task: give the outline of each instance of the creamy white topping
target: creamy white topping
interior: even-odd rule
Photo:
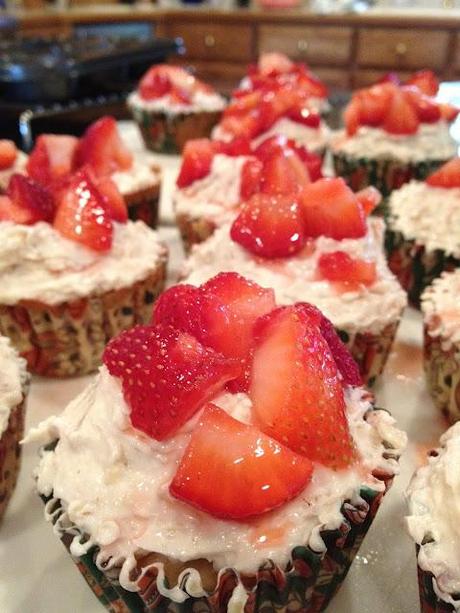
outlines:
[[[460,609],[460,601],[453,602],[451,595],[460,593],[460,499],[460,422],[457,422],[443,434],[440,440],[441,448],[437,450],[438,456],[428,458],[428,464],[418,469],[413,478],[408,489],[409,515],[406,519],[410,535],[420,547],[417,564],[424,570],[434,574],[433,587],[440,598],[454,605],[454,609]]]
[[[25,386],[28,379],[28,375],[26,369],[26,361],[18,356],[17,352],[12,346],[10,341],[7,337],[0,336],[0,437],[7,428],[11,410],[18,406],[22,400]]]
[[[201,91],[195,91],[192,95],[192,99],[190,104],[179,103],[171,100],[170,94],[151,100],[145,100],[140,96],[138,92],[133,92],[128,96],[127,103],[133,109],[139,109],[144,111],[157,112],[163,112],[171,115],[175,114],[206,111],[211,112],[222,111],[227,104],[225,98],[217,93],[208,93]]]
[[[234,157],[218,154],[214,156],[209,174],[203,178],[182,189],[177,189],[173,195],[176,214],[185,214],[193,218],[203,217],[219,225],[231,219],[234,215],[235,208],[240,202],[241,170],[248,156],[238,156]]]
[[[21,173],[21,174],[25,172],[25,168],[28,158],[27,154],[19,150],[17,157],[14,163],[11,167],[6,169],[0,170],[0,193],[6,190],[11,176],[15,173]]]
[[[38,300],[48,304],[54,304],[88,295],[94,292],[98,294],[130,285],[144,278],[156,268],[161,259],[165,257],[166,248],[160,241],[157,233],[149,228],[142,221],[128,222],[124,224],[114,223],[114,231],[112,247],[107,253],[96,252],[80,244],[66,239],[49,224],[42,222],[29,226],[0,221],[0,304],[14,304],[23,299]]]
[[[122,195],[128,195],[158,185],[161,179],[161,171],[159,167],[153,164],[149,164],[135,159],[130,170],[114,172],[111,177]]]
[[[306,301],[315,304],[339,328],[352,334],[361,331],[381,332],[386,325],[399,319],[406,302],[406,295],[387,266],[382,245],[384,225],[380,219],[370,219],[368,235],[360,239],[348,239],[337,241],[323,236],[307,245],[303,252],[292,257],[272,260],[257,257],[229,238],[229,225],[223,226],[204,242],[194,247],[183,268],[183,282],[199,285],[222,271],[235,271],[265,287],[272,287],[275,291],[277,303],[289,304],[299,301]],[[377,280],[369,287],[362,286],[359,290],[340,293],[333,284],[316,278],[317,265],[320,255],[338,250],[344,251],[352,257],[374,261],[377,269]]]
[[[427,251],[442,250],[449,255],[460,257],[460,188],[447,188],[433,187],[423,182],[412,181],[391,193],[388,203],[390,214],[390,225],[392,229],[401,232],[404,237],[424,246]]]
[[[371,407],[368,394],[361,388],[347,388],[346,393],[346,409],[351,433],[361,457],[360,462],[338,472],[316,464],[312,481],[298,497],[276,510],[247,522],[223,521],[171,497],[168,488],[199,417],[199,413],[171,438],[161,443],[132,428],[119,380],[112,377],[103,366],[96,380],[58,416],[47,420],[28,436],[28,440],[59,441],[53,451],[44,451],[36,473],[38,492],[61,500],[66,513],[61,526],[70,521],[91,538],[84,546],[76,538],[71,549],[76,556],[96,543],[100,548],[98,564],[109,558],[125,563],[120,576],[122,584],[129,589],[136,589],[129,580],[127,570],[134,562],[133,554],[139,550],[161,553],[183,562],[202,557],[212,562],[216,570],[232,567],[241,572],[254,572],[263,560],[269,558],[282,567],[287,563],[293,546],[309,543],[317,552],[325,549],[319,532],[323,528],[337,528],[341,521],[340,509],[345,498],[358,503],[360,487],[365,484],[378,491],[384,490],[383,482],[371,475],[376,469],[390,475],[398,473],[397,457],[406,444],[406,436],[395,428],[393,419],[385,411],[375,411],[364,417]],[[223,393],[213,401],[235,418],[251,423],[251,403],[247,395]],[[177,587],[167,592],[175,600],[185,599]],[[383,441],[387,442],[395,451],[388,456]]]
[[[432,124],[420,124],[418,131],[412,135],[393,135],[382,129],[365,126],[360,126],[356,134],[348,137],[344,131],[337,132],[330,142],[332,152],[346,154],[356,158],[363,157],[373,159],[393,159],[403,162],[418,162],[426,160],[447,160],[456,155],[458,146],[450,134],[448,122],[442,121]]]
[[[421,307],[424,317],[424,321],[431,337],[441,337],[444,350],[448,350],[453,344],[460,344],[460,269],[450,272],[443,272],[440,278],[435,279],[431,285],[426,288],[421,297]]]

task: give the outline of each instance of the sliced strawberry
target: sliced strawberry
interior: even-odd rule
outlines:
[[[446,103],[439,103],[439,107],[442,119],[450,123],[455,120],[459,113],[460,109],[453,106],[453,105]]]
[[[284,134],[276,134],[263,140],[254,150],[254,155],[260,160],[264,162],[270,158],[275,153],[279,153],[289,149],[294,149],[295,145],[294,141],[289,139]]]
[[[113,226],[110,213],[106,209],[104,198],[92,180],[87,170],[82,169],[72,176],[66,188],[61,191],[58,198],[57,209],[53,225],[62,235],[69,239],[82,244],[91,249],[102,252],[110,250],[112,244]]]
[[[163,97],[169,93],[171,88],[171,82],[169,76],[158,66],[152,66],[142,78],[138,86],[139,95],[145,100],[151,100]]]
[[[209,174],[215,152],[213,144],[208,138],[188,140],[184,148],[181,168],[177,179],[176,183],[179,188],[184,188],[196,181],[205,177]]]
[[[407,86],[402,89],[406,98],[412,105],[415,109],[418,117],[421,122],[428,123],[436,123],[441,117],[441,112],[439,106],[435,100],[424,95],[415,87],[407,87]]]
[[[366,221],[363,209],[356,196],[341,178],[327,178],[316,181],[305,187],[299,196],[305,227],[306,236],[314,238],[322,235],[339,240],[346,238],[359,238],[365,235],[367,231]]]
[[[305,66],[297,65],[298,68],[297,79],[298,86],[302,89],[304,93],[311,97],[322,98],[326,98],[328,95],[328,88],[321,80],[308,70]]]
[[[401,84],[401,80],[396,72],[391,71],[386,73],[377,81],[377,84],[391,83],[398,86]]]
[[[380,125],[383,120],[388,101],[388,97],[386,95],[382,95],[382,89],[370,88],[361,91],[356,94],[356,97],[359,101],[359,120],[360,124],[365,125],[376,126]]]
[[[10,140],[4,139],[0,139],[0,170],[4,170],[12,167],[16,160],[17,159],[18,151],[14,142]]]
[[[241,136],[231,140],[227,142],[219,141],[214,141],[213,144],[216,153],[221,153],[230,156],[242,156],[251,154],[251,144],[249,139],[243,136]]]
[[[295,122],[306,126],[312,128],[319,128],[321,120],[320,116],[317,112],[313,111],[307,107],[301,108],[294,108],[288,111],[287,115],[289,119]]]
[[[12,174],[6,191],[6,195],[12,204],[3,200],[2,212],[0,212],[0,218],[3,220],[9,220],[23,224],[31,225],[40,221],[52,222],[55,207],[52,195],[42,186],[25,175],[17,174]]]
[[[302,188],[311,182],[308,171],[303,162],[294,150],[288,149],[280,152],[275,152],[264,162],[262,179],[261,183],[262,191],[269,194],[292,194],[301,191]]]
[[[295,453],[275,440],[265,435],[255,427],[238,421],[213,404],[207,404],[199,423],[193,432],[189,443],[170,486],[170,493],[175,497],[216,517],[225,519],[242,520],[265,513],[296,497],[310,482],[314,467],[310,460]]]
[[[99,176],[101,177],[92,176],[93,180],[103,199],[104,205],[112,220],[122,223],[126,222],[128,219],[128,211],[126,203],[117,186],[109,176]]]
[[[395,89],[385,113],[384,120],[382,126],[384,130],[391,134],[400,135],[409,135],[417,132],[419,125],[419,121],[416,110],[405,97],[403,91]]]
[[[302,161],[308,172],[311,181],[315,181],[323,177],[322,172],[322,167],[323,161],[321,156],[309,151],[303,146],[298,146],[294,144],[294,149],[295,151]]]
[[[241,169],[241,173],[240,196],[242,200],[248,200],[253,194],[257,193],[261,190],[261,186],[263,173],[263,165],[261,161],[254,158],[252,158],[245,161]]]
[[[425,180],[427,184],[437,187],[448,188],[453,188],[460,187],[460,158],[457,157],[447,162],[434,172]]]
[[[363,285],[368,286],[372,285],[376,280],[377,275],[375,262],[358,259],[353,258],[343,251],[338,251],[330,253],[322,254],[318,261],[318,272],[321,278],[325,279],[332,282],[338,282],[346,288],[352,289],[356,289]]]
[[[255,327],[256,346],[254,353],[249,395],[253,403],[253,411],[256,421],[264,432],[282,442],[294,451],[334,469],[340,469],[349,465],[356,456],[346,417],[343,389],[333,357],[317,325],[316,320],[295,306],[279,308],[259,320]]]
[[[258,107],[262,97],[262,92],[257,91],[255,92],[246,92],[241,96],[234,100],[232,100],[225,110],[223,115],[224,119],[231,116],[238,116],[247,115],[250,111],[254,110]]]
[[[344,113],[344,122],[347,134],[352,137],[357,131],[360,125],[361,119],[361,107],[359,99],[353,97],[351,101],[346,107]]]
[[[261,131],[261,126],[260,113],[256,108],[254,110],[240,116],[229,115],[225,115],[219,125],[224,132],[231,134],[234,138],[239,137],[244,137],[251,140],[257,136]]]
[[[301,250],[305,244],[305,235],[298,203],[295,197],[281,194],[273,195],[260,193],[254,195],[242,205],[240,211],[231,228],[231,238],[256,255],[268,258],[286,257],[294,254]]]
[[[29,156],[26,167],[27,173],[31,178],[45,186],[54,189],[54,184],[68,176],[72,172],[73,158],[78,144],[78,140],[75,136],[51,134],[43,134],[38,137],[35,145]]]
[[[427,96],[434,97],[438,92],[439,86],[439,82],[435,74],[430,70],[422,70],[415,73],[406,81],[406,85],[413,86],[417,87],[421,92]]]
[[[365,215],[370,215],[375,208],[379,205],[382,200],[382,195],[378,189],[372,186],[369,186],[355,193],[356,198],[361,205]]]
[[[295,64],[284,54],[276,52],[266,52],[261,55],[258,62],[258,70],[261,75],[270,75],[283,73],[293,71]]]
[[[172,435],[203,406],[223,389],[226,382],[238,375],[239,369],[238,365],[202,345],[191,335],[168,326],[137,326],[111,340],[104,351],[103,361],[112,375],[121,378],[124,397],[129,407],[133,426],[155,439],[162,440]]]
[[[109,175],[116,171],[123,171],[131,168],[133,161],[133,157],[122,140],[119,134],[116,121],[112,116],[104,116],[89,126],[81,138],[74,156],[74,167],[79,168],[86,164],[90,165],[97,175]]]
[[[191,334],[201,341],[204,334],[203,311],[203,292],[198,288],[194,286],[186,284],[180,284],[172,287],[163,292],[157,300],[154,305],[152,317],[152,324],[157,325],[168,325],[174,328]]]
[[[192,92],[186,89],[179,87],[173,85],[169,94],[171,103],[174,104],[180,104],[187,105],[191,104],[192,100]]]

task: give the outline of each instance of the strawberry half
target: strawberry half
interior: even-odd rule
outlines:
[[[260,74],[265,76],[289,72],[294,69],[295,66],[293,62],[284,54],[276,52],[265,52],[259,58],[257,68]]]
[[[442,165],[439,169],[434,172],[425,180],[427,184],[435,187],[448,188],[456,188],[460,187],[460,158],[456,157]]]
[[[439,103],[439,107],[441,114],[442,119],[450,123],[455,120],[459,113],[460,109],[453,106],[453,105],[446,103]]]
[[[118,222],[123,223],[128,220],[128,211],[126,203],[117,186],[109,176],[101,176],[97,177],[93,173],[91,177],[95,185],[103,199],[104,205],[111,219]],[[90,167],[87,167],[87,171],[91,172]]]
[[[40,221],[51,222],[53,218],[55,208],[52,195],[43,187],[25,175],[17,174],[13,174],[10,179],[6,192],[6,197],[2,198],[2,203],[0,209],[0,220],[7,220],[22,224],[31,225]]]
[[[47,134],[43,134],[38,137],[35,145],[29,156],[26,167],[27,173],[31,178],[45,186],[53,188],[54,183],[58,182],[71,173],[73,164],[73,158],[77,147],[78,141],[76,137],[67,135]]]
[[[363,285],[368,286],[372,285],[375,281],[377,276],[375,263],[365,260],[352,258],[346,253],[342,251],[337,251],[321,255],[318,261],[318,272],[320,277],[332,282],[337,282],[344,286],[345,289],[356,289]]]
[[[10,140],[6,139],[0,139],[0,170],[4,170],[12,167],[16,160],[17,159],[18,151],[14,142]]]
[[[251,147],[250,140],[244,136],[240,136],[231,140],[227,142],[221,141],[213,141],[213,146],[216,153],[221,153],[225,155],[234,157],[235,156],[251,155]]]
[[[167,95],[171,89],[171,82],[167,73],[163,70],[161,66],[153,66],[145,73],[140,82],[138,89],[140,97],[146,100],[153,100]]]
[[[367,216],[371,214],[375,208],[379,205],[382,199],[382,195],[378,189],[372,186],[369,186],[355,193],[356,198],[361,205],[364,212]]]
[[[201,341],[204,334],[203,311],[203,293],[200,288],[187,284],[180,284],[172,287],[163,292],[154,304],[151,323],[154,325],[168,325],[174,328],[191,334]]]
[[[342,178],[327,178],[316,181],[305,187],[299,196],[305,227],[305,232],[307,237],[315,238],[322,235],[339,240],[346,238],[359,238],[365,235],[367,231],[366,221],[363,209],[356,196]]]
[[[226,383],[238,375],[239,369],[238,365],[199,343],[193,336],[168,326],[138,326],[122,333],[108,343],[103,355],[103,361],[112,375],[121,378],[124,397],[129,407],[133,426],[155,439],[162,440],[174,434],[203,406],[223,389]]]
[[[435,96],[438,92],[439,86],[439,82],[435,74],[430,70],[422,70],[415,73],[406,81],[406,85],[413,86],[417,88],[424,94],[431,97]]]
[[[270,194],[292,194],[300,191],[303,187],[311,182],[308,171],[303,162],[294,150],[290,149],[271,153],[273,154],[264,161],[262,180],[261,178],[262,192]]]
[[[230,234],[232,239],[254,254],[260,256],[268,258],[285,257],[295,254],[302,249],[306,241],[299,205],[295,196],[278,194],[274,195],[260,193],[254,195],[241,205],[239,213],[232,225]]]
[[[169,488],[171,495],[216,517],[225,519],[242,520],[263,514],[289,501],[299,494],[310,482],[314,467],[308,459],[295,453],[275,440],[261,433],[256,427],[239,422],[214,405],[208,403],[198,425],[193,431],[191,439]]]
[[[402,89],[406,98],[414,108],[420,122],[427,123],[436,123],[441,117],[441,112],[439,106],[435,100],[423,94],[416,87],[407,87],[407,86]]]
[[[183,151],[182,163],[179,174],[176,181],[176,185],[180,188],[186,187],[196,181],[205,177],[209,174],[211,167],[213,158],[215,154],[215,149],[213,143],[207,138],[188,140]]]
[[[263,173],[263,165],[260,160],[251,158],[245,161],[241,169],[241,173],[240,196],[242,200],[248,200],[253,194],[257,193],[261,190],[261,186]]]
[[[355,459],[355,450],[346,419],[343,389],[335,362],[314,318],[294,306],[278,308],[259,320],[255,327],[255,345],[249,394],[253,404],[253,413],[257,423],[265,433],[280,441],[294,451],[336,470],[347,467]]]
[[[416,110],[413,106],[406,98],[402,90],[395,89],[385,113],[384,120],[382,126],[384,130],[391,134],[398,135],[408,135],[416,133],[420,123]]]

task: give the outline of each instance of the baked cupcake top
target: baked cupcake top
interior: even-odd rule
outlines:
[[[420,548],[418,554],[418,563],[420,568],[433,574],[433,588],[438,597],[453,606],[456,611],[460,606],[458,595],[460,591],[460,555],[458,544],[460,537],[459,507],[460,477],[458,468],[460,453],[460,421],[448,429],[440,438],[440,447],[430,454],[426,465],[419,468],[412,479],[407,492],[409,507],[409,514],[406,518],[409,533]],[[457,599],[453,600],[452,595],[457,595]]]
[[[421,297],[421,307],[424,318],[424,322],[430,335],[434,337],[441,337],[444,345],[448,348],[453,344],[457,345],[460,341],[460,307],[458,299],[460,295],[460,269],[450,272],[443,272],[441,276],[433,281],[431,285],[426,288]]]
[[[7,428],[11,410],[20,404],[23,400],[24,388],[28,380],[28,376],[26,368],[26,361],[18,355],[17,351],[13,348],[9,339],[0,335],[0,437]]]
[[[28,437],[58,443],[43,452],[36,474],[39,492],[52,498],[46,509],[53,514],[59,532],[74,523],[89,539],[74,538],[70,551],[77,556],[97,544],[97,563],[121,564],[121,585],[136,589],[128,574],[143,552],[156,552],[155,562],[162,568],[165,558],[185,563],[204,558],[218,570],[234,567],[238,572],[255,572],[265,558],[284,568],[294,546],[308,543],[316,550],[322,547],[321,528],[337,528],[342,522],[341,508],[345,500],[358,501],[361,487],[384,491],[383,474],[389,478],[397,472],[397,458],[405,444],[405,436],[395,428],[393,419],[386,412],[372,409],[371,397],[361,386],[357,368],[331,325],[313,306],[304,304],[276,309],[273,292],[262,288],[235,274],[223,273],[200,288],[179,285],[165,292],[156,304],[152,326],[135,327],[108,344],[98,378],[58,417],[49,419]],[[199,573],[190,569],[180,575],[177,585],[166,585],[160,572],[157,588],[175,601],[204,592]],[[75,466],[84,464],[85,471],[75,471]]]
[[[13,141],[5,139],[0,139],[0,193],[2,193],[6,188],[12,174],[24,171],[24,168],[27,161],[27,155],[21,151],[17,149]]]
[[[225,98],[217,93],[211,86],[202,82],[181,67],[162,64],[153,66],[143,76],[136,91],[130,94],[128,98],[128,105],[135,108],[141,108],[147,111],[160,112],[171,114],[207,111],[211,112],[224,110],[226,103]]]
[[[388,205],[390,214],[389,221],[390,227],[394,230],[402,233],[406,239],[413,240],[418,244],[423,245],[427,251],[442,250],[448,255],[460,258],[460,158],[455,158],[445,164],[422,182],[412,181],[404,185],[400,189],[393,191],[389,198]]]

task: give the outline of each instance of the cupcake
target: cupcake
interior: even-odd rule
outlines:
[[[187,252],[193,244],[202,242],[212,234],[216,228],[236,217],[240,202],[258,191],[266,189],[275,190],[282,188],[281,184],[299,180],[314,181],[322,176],[321,171],[322,161],[320,157],[281,135],[277,135],[267,139],[256,147],[251,147],[249,141],[242,137],[228,142],[200,139],[188,142],[184,150],[181,168],[177,180],[177,188],[173,196],[176,220]],[[285,155],[290,156],[290,166],[284,175]]]
[[[426,375],[428,388],[435,404],[445,415],[452,422],[460,419],[460,307],[458,299],[460,295],[460,268],[452,272],[445,272],[438,278],[423,292],[421,299],[421,306],[424,323],[424,367]]]
[[[405,438],[387,412],[373,407],[372,397],[361,385],[356,367],[330,324],[317,309],[304,303],[276,309],[273,292],[233,274],[222,274],[200,288],[177,286],[165,292],[157,304],[151,326],[138,326],[114,339],[105,349],[104,364],[94,382],[56,418],[50,418],[29,435],[29,440],[40,440],[45,444],[36,473],[38,491],[46,502],[46,515],[95,593],[107,608],[132,612],[200,610],[204,612],[243,611],[250,613],[275,610],[322,611],[339,587],[396,473]]]
[[[16,484],[20,463],[20,450],[19,441],[23,438],[24,424],[25,401],[28,385],[28,377],[25,360],[19,357],[12,347],[8,338],[0,336],[0,467],[0,523]]]
[[[6,196],[0,196],[0,332],[10,338],[22,356],[26,358],[31,371],[40,375],[61,377],[91,372],[98,367],[105,343],[122,330],[149,319],[152,303],[164,286],[167,251],[156,233],[140,221],[128,221],[126,207],[110,179],[96,180],[87,166],[71,176],[55,198],[42,186],[24,175],[12,175]]]
[[[336,174],[345,178],[355,191],[371,184],[379,189],[384,196],[388,196],[391,192],[412,179],[423,179],[455,154],[457,146],[449,132],[450,124],[458,114],[458,109],[446,104],[438,103],[433,97],[437,92],[438,84],[433,74],[424,70],[404,85],[388,81],[358,91],[354,94],[344,113],[345,130],[338,132],[331,140],[330,145]]]
[[[460,579],[458,557],[459,527],[458,508],[458,498],[460,487],[458,466],[460,449],[460,423],[456,423],[441,436],[439,448],[430,452],[427,464],[418,469],[412,479],[407,492],[409,514],[406,518],[409,533],[416,545],[418,578],[421,608],[422,613],[445,613],[457,611],[460,607]]]
[[[390,267],[408,293],[409,299],[418,308],[421,294],[428,285],[445,270],[450,270],[460,265],[460,158],[454,158],[432,174],[424,181],[412,181],[393,192],[388,201],[388,232],[386,240]]]
[[[383,249],[384,222],[372,217],[366,220],[362,203],[369,207],[369,195],[374,195],[373,190],[357,196],[347,187],[342,179],[322,179],[304,187],[300,193],[287,195],[256,194],[243,204],[234,222],[221,227],[205,242],[194,247],[182,270],[182,278],[185,283],[199,285],[220,271],[229,270],[237,272],[257,283],[274,288],[278,303],[290,304],[300,301],[310,302],[322,310],[333,323],[359,365],[363,379],[371,385],[383,369],[406,302],[406,297],[398,282],[388,268]]]
[[[138,125],[147,148],[158,153],[180,153],[188,140],[210,136],[212,128],[217,124],[227,101],[210,86],[200,81],[184,69],[177,66],[157,65],[150,68],[142,78],[136,91],[130,94],[127,101],[134,119]]]
[[[4,193],[7,187],[10,177],[15,173],[23,172],[27,159],[27,155],[21,151],[19,151],[13,141],[5,139],[0,139],[0,195]]]

